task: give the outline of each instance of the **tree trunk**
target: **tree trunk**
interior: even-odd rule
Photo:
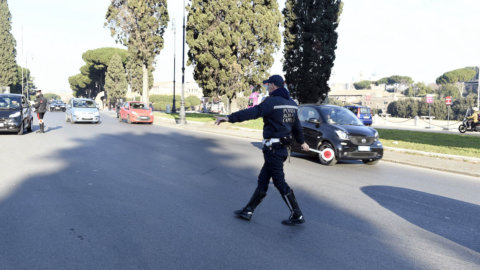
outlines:
[[[143,75],[143,86],[142,101],[148,104],[149,104],[148,87],[148,70],[145,63],[142,65]]]
[[[232,99],[230,98],[228,98],[227,107],[227,114],[230,115],[231,113],[231,109]]]

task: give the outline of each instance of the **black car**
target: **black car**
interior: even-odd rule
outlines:
[[[59,100],[55,100],[51,102],[50,101],[49,110],[49,111],[53,112],[56,111],[60,111],[65,112],[66,110],[66,105],[63,101]]]
[[[22,135],[26,131],[32,132],[32,126],[33,122],[32,111],[31,107],[25,96],[18,94],[0,94],[0,132],[13,132]]]
[[[338,160],[360,160],[367,164],[372,165],[377,163],[383,156],[383,147],[379,139],[378,133],[375,129],[366,126],[349,110],[342,107],[331,105],[300,105],[298,115],[304,131],[305,140],[311,148],[318,149],[321,153],[315,153],[319,158],[320,163],[324,165],[332,165],[336,164]],[[293,143],[292,151],[305,153],[300,150],[300,145]]]

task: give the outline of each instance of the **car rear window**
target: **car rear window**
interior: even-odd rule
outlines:
[[[360,108],[360,113],[363,114],[370,114],[371,112],[370,108],[365,107],[361,107],[363,108]]]

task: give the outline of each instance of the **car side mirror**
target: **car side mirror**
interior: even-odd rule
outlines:
[[[314,118],[309,118],[307,122],[315,124],[320,124],[320,121],[318,119]]]

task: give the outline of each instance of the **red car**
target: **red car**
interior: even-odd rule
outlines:
[[[154,120],[153,110],[145,103],[138,101],[129,101],[122,104],[120,109],[119,116],[119,120],[122,121],[126,120],[129,123],[147,123],[152,124]]]

